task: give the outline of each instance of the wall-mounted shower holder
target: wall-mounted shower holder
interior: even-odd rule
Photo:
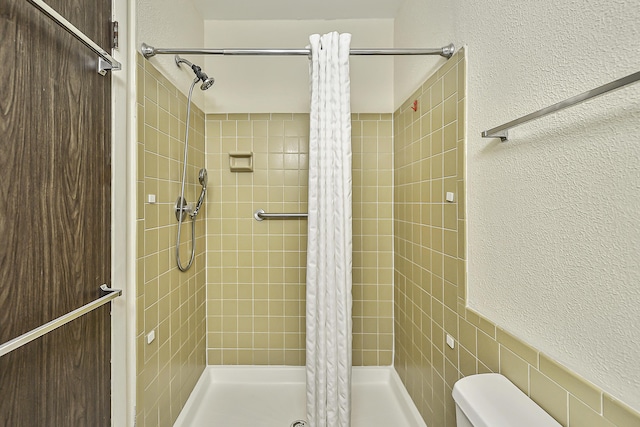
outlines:
[[[181,222],[185,220],[186,215],[192,216],[194,211],[194,203],[187,203],[186,199],[179,196],[174,207],[176,219]]]

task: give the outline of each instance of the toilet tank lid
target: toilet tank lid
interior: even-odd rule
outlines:
[[[461,379],[455,383],[452,394],[456,403],[475,427],[558,427],[562,426],[505,377],[499,374],[480,374],[469,376]]]

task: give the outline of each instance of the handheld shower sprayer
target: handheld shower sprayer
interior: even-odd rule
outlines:
[[[186,215],[189,215],[192,219],[196,218],[204,202],[207,190],[208,174],[206,169],[202,168],[199,172],[199,181],[202,187],[198,200],[195,205],[186,202],[186,201],[181,195],[176,202],[175,211],[176,217],[179,221],[183,221]]]
[[[206,195],[208,179],[208,174],[206,169],[202,168],[199,172],[199,181],[202,187],[200,195],[196,204],[195,208],[191,214],[192,218],[198,215],[200,209],[204,201]]]
[[[202,70],[198,65],[194,64],[187,60],[176,55],[175,58],[176,65],[179,67],[181,63],[187,64],[192,70],[196,76],[199,81],[202,81],[202,85],[200,87],[202,91],[209,89],[214,84],[215,80],[214,78],[210,77],[205,73]]]

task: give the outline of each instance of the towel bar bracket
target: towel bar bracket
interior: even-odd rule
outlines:
[[[100,75],[104,76],[106,75],[108,71],[120,70],[122,68],[120,67],[114,67],[112,64],[105,60],[101,57],[99,57],[98,64],[98,70],[97,70]]]
[[[106,284],[102,284],[100,287],[100,289],[104,292],[109,293],[116,292],[118,296],[122,294],[122,290],[108,287]]]
[[[482,133],[482,137],[485,138],[500,138],[501,142],[506,142],[508,139],[508,130],[502,130],[504,131],[499,131],[491,133],[487,131],[483,131]]]

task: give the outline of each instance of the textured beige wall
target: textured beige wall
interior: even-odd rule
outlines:
[[[201,14],[191,0],[135,0],[136,7],[135,36],[135,47],[139,53],[141,44],[145,43],[158,48],[188,48],[202,47],[204,35],[204,21]],[[190,68],[186,66],[176,67],[173,55],[158,55],[148,60],[183,93],[187,93],[184,87],[185,79],[193,78],[193,74]],[[193,100],[201,109],[204,105],[204,96],[206,92],[194,91]],[[203,56],[187,55],[188,59],[205,68]]]
[[[563,425],[572,427],[619,426],[629,427],[640,425],[640,415],[636,413],[559,363],[466,307],[465,180],[465,64],[464,51],[459,51],[415,92],[394,114],[395,156],[395,317],[396,367],[411,396],[429,426],[455,427],[455,407],[451,394],[454,383],[463,376],[487,372],[501,372]],[[445,343],[446,333],[456,339],[456,348],[450,349]],[[455,193],[455,203],[446,203],[445,192]],[[418,100],[418,112],[411,109],[414,100]]]
[[[256,221],[252,214],[260,208],[268,212],[306,212],[307,203],[309,115],[305,114],[207,114],[207,158],[210,174],[211,192],[208,197],[207,254],[208,299],[207,306],[208,364],[226,364],[303,365],[305,361],[305,306],[306,220],[297,219]],[[356,365],[390,365],[392,357],[392,118],[390,114],[362,114],[353,116],[353,227],[354,231],[353,292],[353,360]],[[229,152],[253,152],[254,172],[230,172]]]
[[[193,267],[186,273],[179,272],[175,260],[175,248],[177,225],[172,209],[179,194],[186,122],[187,98],[148,62],[137,55],[137,70],[137,224],[136,365],[136,425],[150,427],[169,426],[173,424],[205,366],[205,213],[201,213],[197,226],[197,254]],[[197,180],[198,171],[204,164],[204,113],[195,107],[190,122],[190,144],[186,199],[193,202],[201,190]],[[181,251],[183,264],[187,262],[190,251],[191,224],[187,221],[183,226]],[[147,345],[146,337],[151,331],[155,331],[155,340]],[[156,204],[147,203],[149,194],[156,195]]]
[[[640,410],[640,276],[636,257],[640,249],[640,177],[637,160],[640,156],[640,107],[640,84],[634,84],[585,103],[510,130],[508,143],[481,138],[481,132],[640,70],[640,39],[639,34],[640,10],[637,0],[593,0],[582,2],[543,0],[509,5],[499,0],[476,2],[462,1],[406,0],[395,20],[396,46],[407,42],[431,44],[426,31],[437,30],[459,46],[468,45],[469,64],[468,85],[468,231],[469,305],[493,321],[570,368],[624,402]],[[396,59],[395,88],[403,93],[397,105],[420,83],[416,69],[405,65],[415,59]]]

